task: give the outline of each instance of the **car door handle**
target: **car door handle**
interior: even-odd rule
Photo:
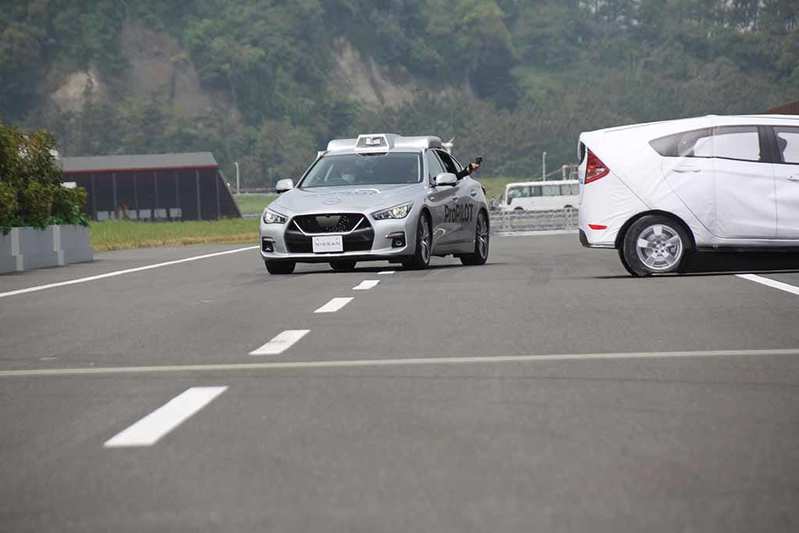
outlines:
[[[792,175],[787,178],[788,181],[796,182],[799,182],[799,175]]]
[[[677,173],[696,173],[702,171],[698,168],[692,167],[677,167],[672,170]]]

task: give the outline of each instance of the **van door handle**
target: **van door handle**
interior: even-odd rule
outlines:
[[[799,175],[792,175],[787,178],[788,181],[796,182],[799,182]]]

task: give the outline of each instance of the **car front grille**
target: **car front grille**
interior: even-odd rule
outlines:
[[[308,234],[339,233],[345,233],[353,230],[364,222],[368,223],[363,215],[359,214],[333,214],[301,215],[296,217],[292,220],[298,227],[302,231]]]
[[[313,253],[312,236],[305,234],[318,233],[342,233],[343,248],[344,252],[366,252],[371,251],[374,239],[374,231],[368,220],[363,215],[342,214],[344,215],[303,215],[294,218],[287,228],[284,237],[288,253],[296,253],[309,254]],[[335,221],[333,217],[340,217]],[[333,228],[347,228],[333,230]]]

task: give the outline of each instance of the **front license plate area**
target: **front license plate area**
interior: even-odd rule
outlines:
[[[342,236],[339,235],[335,236],[316,236],[312,238],[313,253],[330,253],[343,252],[343,240]]]

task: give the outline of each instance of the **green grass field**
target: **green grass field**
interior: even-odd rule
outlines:
[[[278,196],[274,194],[248,193],[244,193],[239,195],[234,195],[234,199],[238,205],[242,215],[249,214],[260,214],[266,206]]]
[[[498,199],[504,192],[505,187],[508,183],[522,181],[528,181],[522,178],[500,177],[478,177],[477,180],[486,188],[486,194],[489,199]]]
[[[95,251],[102,251],[135,248],[215,243],[258,243],[258,230],[259,220],[255,219],[225,219],[213,221],[158,222],[114,221],[94,222],[90,224],[91,242]]]

